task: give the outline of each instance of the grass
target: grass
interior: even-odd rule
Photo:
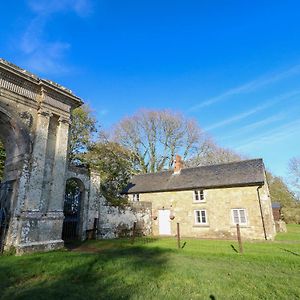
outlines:
[[[276,236],[276,240],[281,241],[295,241],[299,242],[300,237],[299,234],[299,228],[300,226],[297,224],[289,224],[288,227],[288,232],[286,233],[278,233]]]
[[[278,235],[275,242],[244,242],[244,255],[237,254],[238,244],[234,241],[222,241],[183,239],[186,243],[183,249],[176,249],[176,242],[175,238],[153,239],[139,239],[132,245],[129,240],[99,241],[88,241],[83,244],[75,251],[59,251],[21,256],[0,256],[0,299],[7,299],[160,299],[300,299],[300,225],[290,225],[288,233]]]

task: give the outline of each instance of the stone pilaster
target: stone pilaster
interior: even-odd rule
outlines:
[[[53,181],[50,200],[48,207],[48,211],[63,211],[64,193],[65,192],[66,178],[65,179],[66,171],[67,157],[69,136],[69,132],[70,120],[65,118],[59,117],[59,123],[57,131],[56,142],[55,154],[54,161],[55,161],[53,169]]]
[[[87,223],[86,225],[88,230],[93,228],[94,221],[95,217],[99,219],[99,214],[101,207],[101,202],[100,186],[101,180],[100,175],[99,173],[95,171],[91,171],[90,174],[90,190],[89,197]]]
[[[43,188],[43,182],[45,162],[46,156],[47,146],[48,134],[50,119],[52,115],[50,112],[43,110],[39,110],[38,112],[35,138],[33,147],[32,160],[30,179],[29,189],[27,194],[25,206],[25,210],[32,211],[39,211],[40,202],[42,194]]]

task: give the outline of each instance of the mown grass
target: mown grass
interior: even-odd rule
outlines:
[[[88,241],[75,251],[60,251],[28,255],[20,257],[8,256],[0,256],[0,299],[300,299],[300,225],[292,225],[287,234],[280,234],[275,242],[244,242],[244,255],[237,254],[238,244],[234,241],[222,241],[183,239],[181,243],[186,242],[184,248],[178,250],[175,238],[153,239],[137,239],[133,245],[130,240],[101,241]]]

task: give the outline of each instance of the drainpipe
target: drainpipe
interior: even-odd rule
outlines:
[[[267,240],[267,236],[266,231],[264,218],[262,208],[260,195],[259,190],[260,188],[261,190],[262,186],[258,186],[257,189],[257,193],[259,202],[261,217],[263,227],[264,235],[265,240]]]

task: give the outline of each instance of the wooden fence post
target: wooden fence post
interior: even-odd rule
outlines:
[[[181,224],[177,223],[177,244],[179,250],[180,248],[180,225]]]
[[[237,237],[239,245],[239,253],[242,254],[243,254],[243,249],[241,237],[240,231],[240,227],[239,224],[236,224],[237,232]]]
[[[136,226],[137,222],[134,222],[133,227],[132,238],[132,242],[130,243],[134,244],[136,232]]]

